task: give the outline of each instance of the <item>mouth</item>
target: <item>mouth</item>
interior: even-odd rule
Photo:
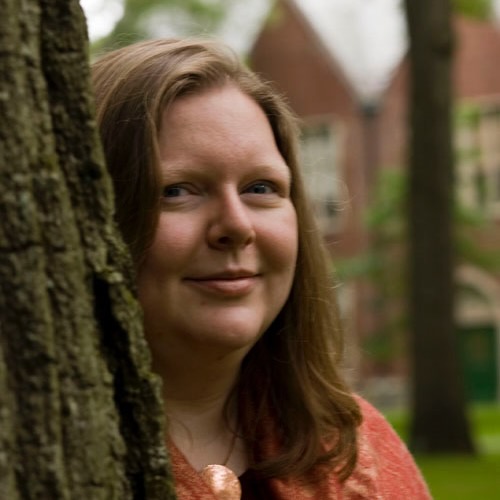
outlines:
[[[237,297],[246,295],[252,291],[256,285],[259,278],[258,274],[246,271],[224,271],[224,272],[194,277],[186,278],[184,281],[204,292],[229,297]]]

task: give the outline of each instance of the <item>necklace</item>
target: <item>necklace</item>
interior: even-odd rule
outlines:
[[[203,479],[209,486],[218,500],[241,500],[241,485],[236,475],[230,468],[226,466],[232,456],[236,442],[236,433],[234,433],[231,440],[226,456],[222,464],[210,464],[206,466],[201,470],[200,474]]]
[[[237,432],[233,432],[226,456],[223,462],[222,463],[223,466],[226,466],[230,459],[233,453],[235,447],[237,434],[235,433]]]

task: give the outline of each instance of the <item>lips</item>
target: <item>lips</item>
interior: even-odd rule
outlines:
[[[183,281],[207,293],[231,297],[236,297],[245,295],[251,292],[255,286],[259,278],[258,274],[253,272],[242,270],[234,271],[229,270],[200,276],[187,278]]]

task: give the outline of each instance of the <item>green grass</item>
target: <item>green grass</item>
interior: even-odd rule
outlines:
[[[500,406],[488,405],[478,405],[471,408],[470,419],[478,452],[477,456],[450,455],[428,456],[415,456],[416,460],[427,482],[435,500],[500,500]],[[402,438],[406,440],[408,433],[408,416],[401,412],[391,412],[386,415]]]
[[[476,457],[456,456],[422,457],[416,457],[419,466],[427,482],[435,500],[500,500],[500,454],[487,454]]]

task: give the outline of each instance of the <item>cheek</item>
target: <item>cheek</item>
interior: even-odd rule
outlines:
[[[276,223],[269,227],[266,233],[266,238],[269,254],[273,256],[273,260],[281,267],[292,272],[295,268],[298,250],[298,234],[297,217],[293,209],[283,217],[276,221]]]
[[[163,268],[176,268],[183,259],[189,259],[198,242],[198,237],[196,233],[196,225],[191,222],[179,221],[174,218],[169,218],[163,215],[160,220],[151,246],[146,254],[146,265],[152,266],[158,269]]]

